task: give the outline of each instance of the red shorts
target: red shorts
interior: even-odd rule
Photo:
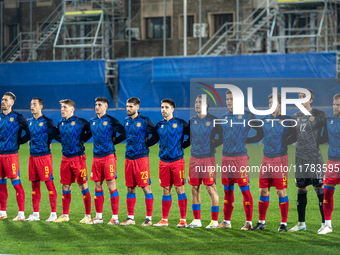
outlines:
[[[265,188],[276,187],[276,189],[287,189],[287,181],[288,159],[288,155],[285,156],[273,158],[268,158],[264,156],[263,157],[260,173],[259,183],[259,187],[261,188]]]
[[[196,158],[191,156],[190,158],[189,165],[189,184],[193,186],[194,186],[200,185],[203,180],[204,185],[212,185],[217,182],[216,181],[216,164],[215,157],[207,158]]]
[[[247,170],[249,157],[247,156],[240,156],[232,157],[222,156],[222,170],[221,168],[222,176],[222,185],[232,185],[237,182],[239,186],[247,186],[249,183],[249,173]]]
[[[150,172],[149,163],[149,157],[144,157],[140,158],[131,160],[129,159],[125,159],[125,176],[126,186],[129,187],[134,187],[138,185],[140,187],[145,187],[149,185]]]
[[[6,177],[11,179],[16,177],[19,176],[19,158],[18,153],[14,154],[0,154],[0,178],[6,178]]]
[[[29,156],[29,181],[42,181],[47,182],[45,181],[53,180],[53,165],[52,156],[50,153],[49,155],[39,156],[35,157]]]
[[[94,157],[93,158],[91,173],[91,177],[90,179],[96,182],[100,182],[106,180],[111,180],[116,178],[116,156],[115,154],[111,154],[102,158]]]
[[[159,174],[160,186],[163,187],[167,187],[173,185],[177,186],[181,186],[184,185],[185,181],[185,163],[184,159],[182,159],[172,162],[165,162],[161,160],[159,162]]]
[[[324,184],[333,184],[335,185],[340,184],[340,162],[336,161],[328,160],[327,162],[327,166],[324,177]]]
[[[77,180],[78,186],[87,182],[86,158],[85,153],[84,155],[70,158],[65,158],[67,157],[62,156],[62,158],[60,170],[60,183],[65,184],[69,184],[74,183],[76,178]]]

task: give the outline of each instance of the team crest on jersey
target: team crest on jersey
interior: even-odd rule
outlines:
[[[207,123],[206,121],[206,126],[210,126],[211,123],[208,121]]]
[[[94,121],[92,125],[95,125],[95,123]]]
[[[177,128],[177,124],[175,122],[173,125],[173,128]]]
[[[141,127],[141,123],[139,121],[137,124],[137,127]]]
[[[103,124],[105,127],[107,125],[107,121],[104,121]]]
[[[10,122],[13,122],[14,120],[14,118],[12,116],[10,119]]]
[[[75,121],[72,121],[71,124],[73,127],[75,125]]]
[[[42,121],[40,124],[39,122],[39,126],[42,127],[43,125]]]
[[[282,124],[283,120],[279,120],[279,123]]]
[[[162,124],[161,127],[162,128],[165,126]]]
[[[331,120],[330,124],[333,124],[333,120]]]
[[[194,121],[194,124],[197,124],[197,121]]]
[[[240,115],[239,114],[238,119],[242,119],[242,115]]]
[[[310,118],[310,121],[314,121],[315,119],[314,115],[313,117],[312,115]]]
[[[127,121],[126,125],[127,127],[129,123]]]

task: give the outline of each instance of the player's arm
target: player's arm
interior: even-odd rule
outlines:
[[[190,126],[186,121],[182,120],[183,122],[183,140],[185,135],[187,136],[187,139],[182,142],[182,148],[184,148],[184,149],[188,147],[189,145],[190,147]],[[184,147],[185,146],[187,147]]]
[[[254,126],[250,127],[256,131],[256,134],[254,136],[246,138],[246,143],[255,143],[259,142],[263,139],[264,135],[264,134],[262,126],[262,122],[258,121],[252,121],[253,125]],[[248,119],[258,119],[252,113]]]
[[[81,119],[83,123],[81,124],[83,125],[81,139],[85,142],[86,142],[92,137],[92,133],[90,129],[90,123],[84,119]]]
[[[295,143],[297,140],[297,134],[296,127],[290,127],[289,130],[286,140],[286,144],[289,145]],[[297,120],[297,119],[294,114],[293,118],[296,122]]]
[[[54,120],[50,120],[47,122],[48,128],[47,133],[48,131],[49,140],[55,139],[56,141],[60,142],[61,138],[60,140],[60,135],[59,130],[55,125],[53,121]]]
[[[322,126],[320,130],[319,140],[319,144],[322,144],[328,142],[329,139],[328,138],[327,121],[328,117],[327,116],[323,111],[321,114],[321,126]]]
[[[126,139],[126,135],[124,126],[116,119],[113,119],[113,128],[114,126],[113,139],[114,145],[118,144],[125,140]],[[118,136],[116,136],[117,133],[121,134]]]
[[[22,144],[23,144],[29,141],[30,139],[30,134],[27,122],[24,117],[20,114],[18,116],[19,127],[20,125],[19,132],[19,143]],[[21,136],[22,130],[26,131],[24,136]]]
[[[192,141],[191,142],[192,137],[190,133],[189,139],[186,139],[182,144],[182,146],[185,150],[185,148],[189,147]],[[189,127],[189,131],[190,129],[190,119],[188,125]]]
[[[148,140],[146,144],[148,147],[152,146],[157,143],[160,139],[160,137],[157,131],[158,127],[158,124],[157,124],[155,129],[154,130],[154,131],[151,138],[149,139]]]
[[[213,129],[211,138],[212,138],[211,140],[214,147],[217,147],[221,145],[222,143],[223,145],[223,130],[221,125],[216,125]]]
[[[150,139],[154,133],[156,128],[155,129],[155,125],[152,122],[148,117],[146,117],[147,125],[147,132],[145,140],[145,141],[147,145],[148,140]],[[151,135],[151,136],[149,139],[149,135]]]
[[[54,139],[58,142],[61,143],[61,137],[59,129],[60,124],[60,120],[57,125],[55,132],[54,130],[55,134],[55,135]]]

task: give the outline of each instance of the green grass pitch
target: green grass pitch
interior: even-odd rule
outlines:
[[[84,225],[79,223],[84,214],[84,207],[81,193],[77,185],[73,184],[72,189],[72,199],[70,207],[70,222],[64,223],[44,223],[49,216],[50,208],[47,189],[41,184],[42,194],[40,209],[41,222],[12,222],[18,210],[13,186],[8,181],[8,189],[9,193],[7,211],[8,219],[0,221],[0,253],[9,254],[47,254],[51,253],[60,254],[123,254],[127,253],[146,254],[194,254],[198,253],[209,254],[305,254],[338,254],[340,236],[339,205],[339,192],[335,191],[335,203],[332,223],[334,232],[324,236],[317,235],[317,231],[320,227],[321,220],[316,196],[311,186],[309,191],[306,218],[307,231],[295,233],[281,233],[277,232],[280,222],[280,214],[277,195],[273,187],[270,194],[270,203],[266,218],[267,229],[258,232],[240,230],[245,221],[245,217],[242,204],[242,196],[240,190],[235,185],[235,207],[232,217],[232,229],[204,229],[210,222],[210,199],[204,187],[201,192],[202,206],[201,216],[204,228],[197,229],[179,229],[175,227],[179,220],[179,210],[175,190],[173,189],[173,201],[169,217],[169,227],[142,227],[141,224],[145,217],[145,208],[144,195],[141,189],[137,189],[136,195],[137,199],[135,210],[136,226],[108,226],[107,223],[111,217],[110,199],[108,189],[104,188],[105,198],[103,216],[105,224],[99,225]],[[162,191],[158,179],[158,145],[151,148],[150,157],[151,178],[152,182],[151,188],[154,195],[154,202],[153,223],[158,222],[161,218],[161,205]],[[124,178],[124,144],[117,145],[117,186],[120,198],[119,220],[123,221],[127,217],[126,202],[126,190]],[[28,144],[20,148],[20,166],[21,178],[26,196],[26,205],[25,214],[27,218],[32,212],[31,193],[31,185],[28,179]],[[60,216],[62,212],[61,191],[59,172],[61,157],[61,146],[55,143],[52,147],[56,188],[58,192],[57,212]],[[296,198],[297,190],[292,176],[288,181],[288,193],[290,204],[288,219],[288,228],[293,227],[297,222]],[[258,200],[259,196],[258,179],[251,177],[250,188],[254,202],[253,225],[258,221]],[[262,145],[248,145],[249,165],[260,165],[262,157]],[[188,207],[187,218],[188,224],[193,218],[191,207],[191,186],[186,183],[185,188],[188,199]],[[223,220],[223,186],[218,178],[217,188],[220,199],[220,208],[219,221]],[[92,144],[88,143],[86,147],[88,173],[90,172],[92,160]],[[289,145],[289,163],[294,164],[294,147]],[[185,152],[187,176],[190,152],[188,148]],[[89,187],[93,201],[94,191],[94,183],[89,180]],[[324,145],[321,148],[326,161],[328,146]],[[94,202],[92,204],[92,217],[95,216]]]

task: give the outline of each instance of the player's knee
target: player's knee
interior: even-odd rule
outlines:
[[[279,198],[280,197],[281,198],[286,196],[286,190],[282,189],[283,190],[277,190],[277,194]]]
[[[268,196],[269,195],[269,191],[266,189],[260,189],[260,196]]]
[[[321,195],[324,194],[324,188],[316,188],[315,191],[317,195]]]
[[[308,190],[304,189],[298,189],[297,194],[304,195],[302,194],[307,194]]]

